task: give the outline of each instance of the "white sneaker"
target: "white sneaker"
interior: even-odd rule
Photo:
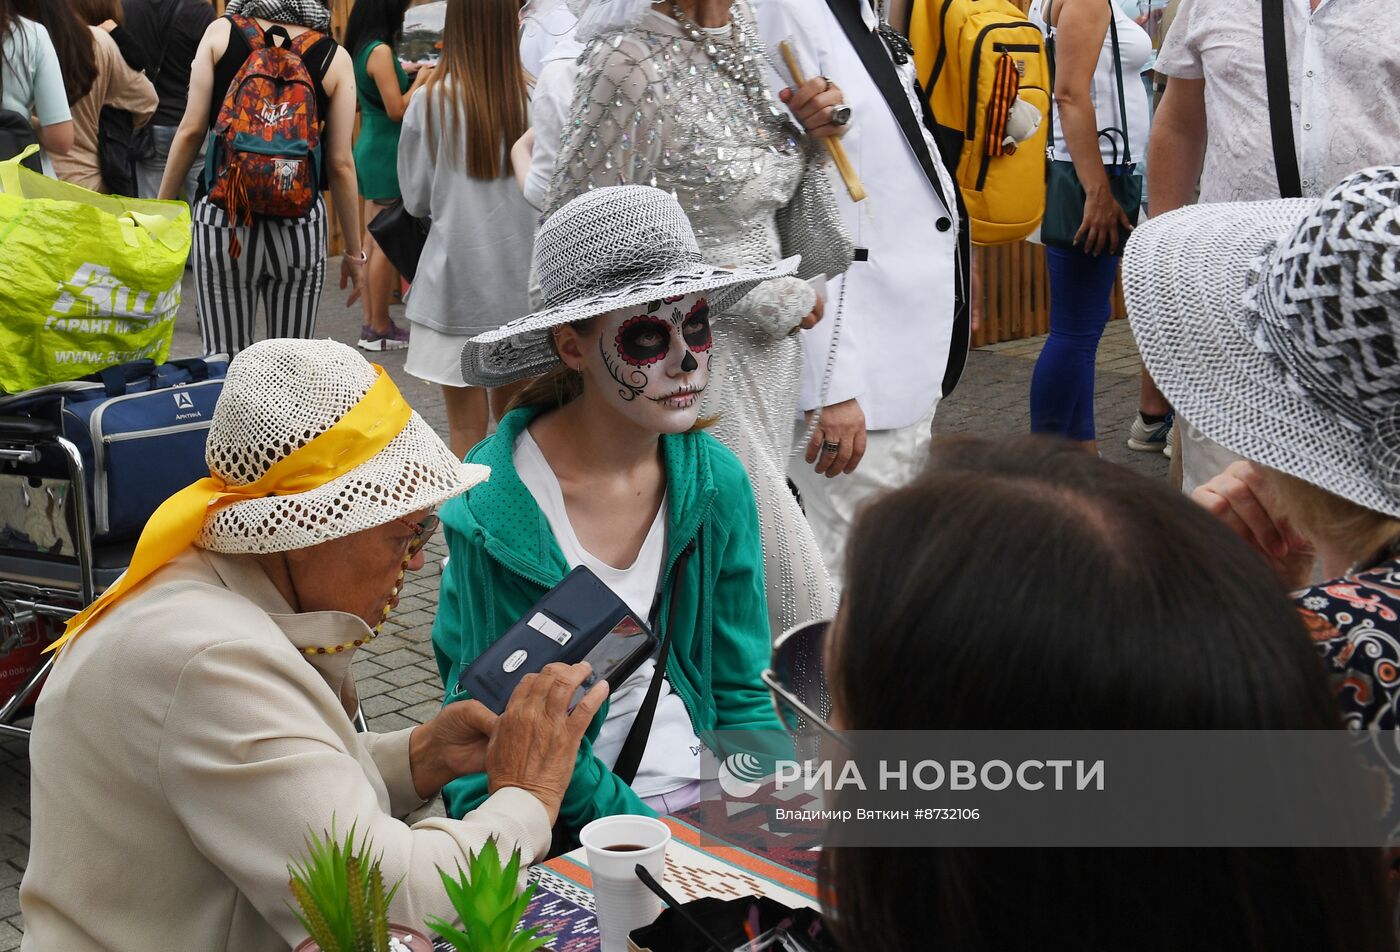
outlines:
[[[406,349],[409,344],[409,332],[407,328],[401,328],[391,320],[387,331],[381,332],[374,331],[368,324],[362,325],[357,347],[367,351],[376,352]]]
[[[1140,411],[1135,415],[1131,425],[1127,446],[1132,450],[1140,452],[1163,452],[1170,456],[1170,436],[1174,421],[1172,413],[1168,413],[1165,419],[1157,423],[1147,424]]]

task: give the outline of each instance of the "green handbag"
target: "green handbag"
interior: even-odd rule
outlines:
[[[1041,238],[1044,245],[1072,249],[1079,248],[1073,241],[1082,224],[1086,196],[1072,162],[1051,159],[1047,164],[1047,189],[1046,208],[1041,228]],[[1132,160],[1127,130],[1126,107],[1119,42],[1112,2],[1109,0],[1112,47],[1118,88],[1119,115],[1124,124],[1124,129],[1110,128],[1099,131],[1101,137],[1108,136],[1112,142],[1115,134],[1123,140],[1123,163],[1105,167],[1113,197],[1124,211],[1130,222],[1136,222],[1141,208],[1142,180]],[[1129,233],[1121,230],[1118,246],[1110,251],[1112,255],[1121,255]],[[1054,65],[1054,40],[1052,35],[1047,44],[1053,87]],[[1050,142],[1054,141],[1052,109]]]

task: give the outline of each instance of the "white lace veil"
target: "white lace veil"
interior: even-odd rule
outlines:
[[[585,44],[590,40],[601,35],[628,30],[637,24],[652,5],[652,0],[530,0],[527,11],[542,14],[555,6],[564,5],[579,19],[575,34],[577,41]]]

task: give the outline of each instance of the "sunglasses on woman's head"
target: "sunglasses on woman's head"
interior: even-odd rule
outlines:
[[[436,513],[429,513],[416,523],[412,523],[401,517],[395,521],[413,531],[414,535],[408,546],[406,559],[411,560],[417,553],[423,549],[438,527],[440,520]]]
[[[830,619],[803,623],[789,630],[779,637],[773,646],[770,665],[761,675],[772,696],[779,719],[786,730],[793,734],[805,734],[815,727],[843,744],[844,740],[826,719],[830,714],[831,700],[824,669],[824,655],[826,638],[831,625]]]

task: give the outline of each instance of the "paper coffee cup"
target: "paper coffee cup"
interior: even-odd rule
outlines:
[[[666,847],[671,837],[669,828],[659,820],[647,817],[622,815],[602,818],[588,824],[579,832],[593,884],[596,915],[599,927],[601,952],[626,952],[630,931],[651,924],[662,911],[662,902],[637,877],[635,867],[640,863],[659,883],[664,875]]]

